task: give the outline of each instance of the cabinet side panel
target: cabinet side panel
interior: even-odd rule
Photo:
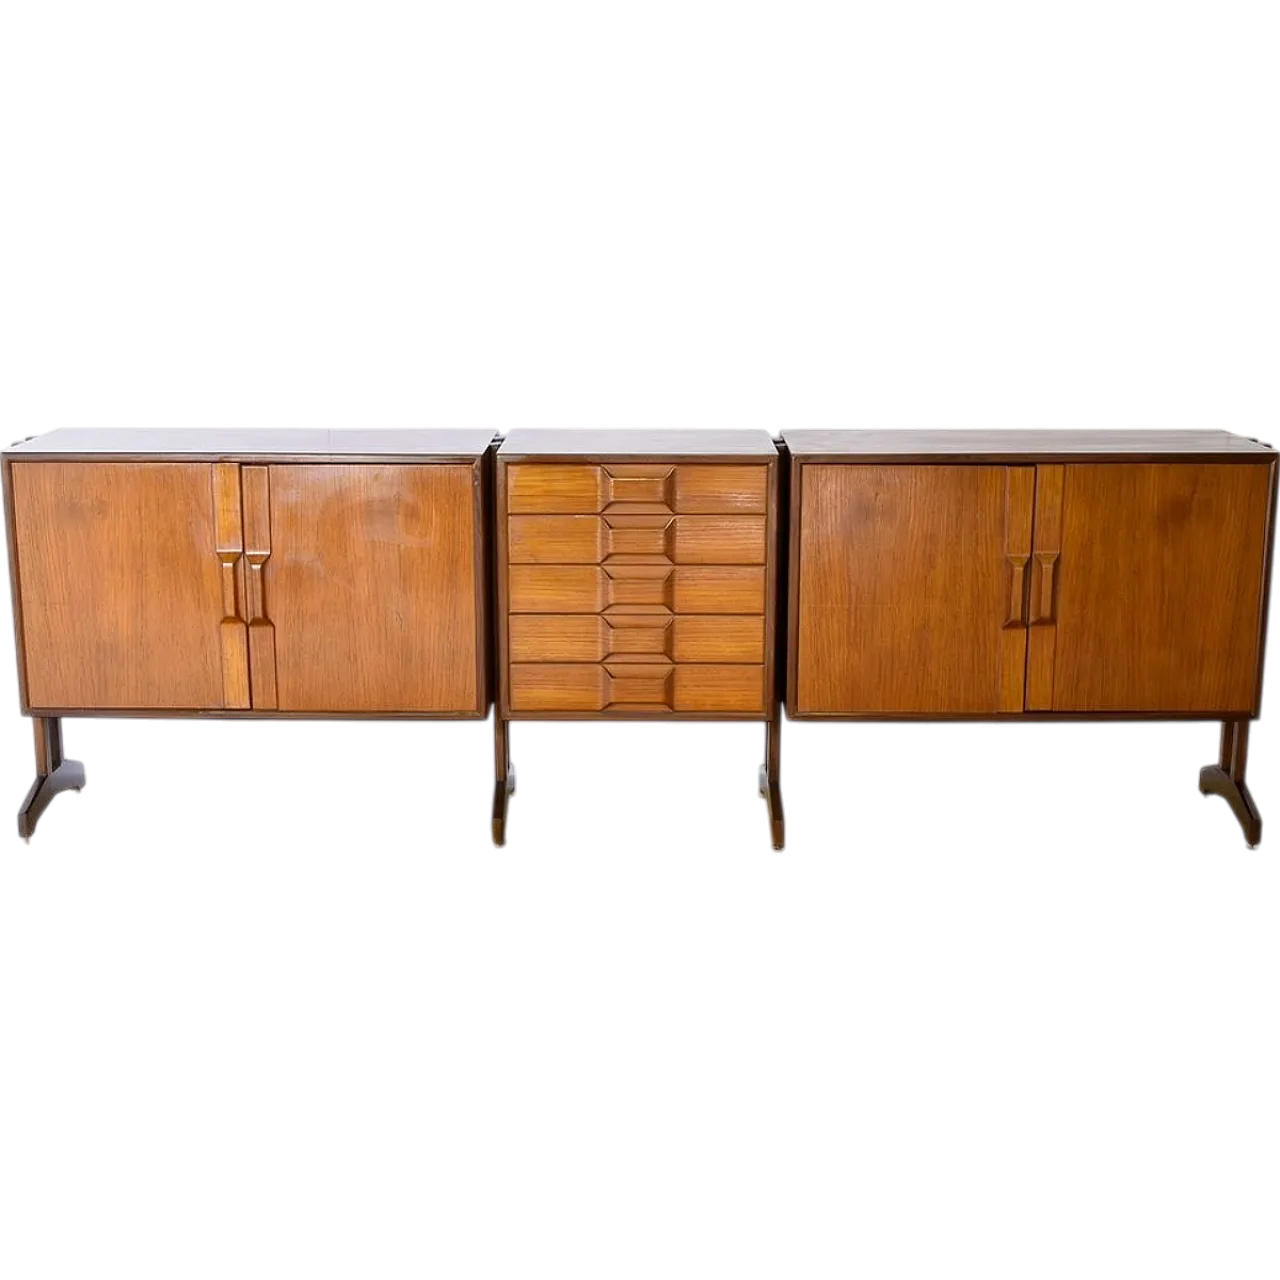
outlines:
[[[1270,499],[1270,467],[1260,463],[1071,464],[1065,468],[1060,565],[1058,565],[1052,710],[1068,712],[1251,712],[1255,706],[1263,580]]]
[[[13,462],[11,469],[14,533],[20,585],[28,702],[35,709],[101,710],[221,709],[225,708],[222,622],[235,614],[234,587],[224,580],[228,570],[219,554],[212,469],[209,463]]]
[[[801,469],[797,619],[797,712],[802,715],[985,714],[1020,709],[1020,702],[1010,706],[1009,690],[1019,682],[1025,649],[1012,603],[1016,567],[1010,557],[1027,540],[1030,511],[1026,479],[1010,487],[1009,468],[980,466],[805,464]]]
[[[274,625],[277,698],[280,711],[331,712],[404,712],[475,714],[480,710],[478,680],[474,468],[464,464],[271,466],[270,470],[271,554],[265,565],[263,613]]]

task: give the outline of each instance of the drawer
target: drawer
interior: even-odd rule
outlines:
[[[736,465],[700,464],[590,464],[516,463],[506,467],[507,509],[509,514],[756,514],[766,514],[769,470],[768,464]]]
[[[513,564],[560,564],[662,561],[677,564],[764,564],[766,559],[766,517],[747,515],[610,515],[512,515],[508,522],[508,561]]]
[[[764,669],[763,665],[690,665],[661,662],[612,662],[604,663],[513,663],[510,668],[510,708],[513,713],[555,712],[576,713],[696,713],[763,715],[765,708]]]
[[[618,613],[763,614],[765,610],[765,570],[763,566],[672,566],[663,564],[577,565],[511,565],[508,570],[508,609],[510,613]]]
[[[512,663],[634,661],[665,659],[680,663],[761,664],[765,657],[765,626],[763,616],[672,616],[660,614],[578,615],[513,615],[509,621],[509,656]]]

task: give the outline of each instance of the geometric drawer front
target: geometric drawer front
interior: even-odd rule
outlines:
[[[646,561],[682,564],[764,564],[766,557],[766,524],[764,516],[650,515],[519,515],[508,518],[508,557],[511,564],[641,563]]]
[[[615,465],[528,463],[507,466],[507,506],[509,514],[676,514],[765,513],[767,504],[768,467],[763,465],[647,464]]]
[[[539,664],[513,663],[510,668],[510,707],[513,712],[570,712],[583,713],[618,712],[760,714],[765,710],[763,665],[683,665],[657,660],[650,663],[581,663]]]
[[[765,608],[765,570],[763,566],[716,566],[641,564],[581,565],[509,565],[508,602],[509,613],[621,613],[764,614]]]
[[[509,653],[511,663],[642,662],[669,660],[679,663],[759,664],[764,662],[764,618],[749,616],[671,616],[659,614],[579,615],[528,614],[509,617]]]

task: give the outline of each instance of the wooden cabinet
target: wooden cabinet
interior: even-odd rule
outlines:
[[[799,453],[792,464],[795,511],[792,714],[1016,714],[1026,712],[1249,715],[1257,713],[1262,622],[1274,470],[1271,454],[1259,451],[1203,460],[1036,462],[1031,454],[1010,465],[904,458],[901,462],[863,461],[853,452],[835,463]],[[803,448],[807,432],[789,434]]]
[[[482,717],[489,706],[488,432],[101,432],[59,432],[20,444],[3,456],[22,709],[42,720],[94,713]],[[33,826],[39,810],[28,806],[19,825]],[[61,756],[61,729],[46,756]],[[37,745],[49,747],[47,731],[38,727]]]
[[[507,720],[524,718],[719,718],[764,720],[770,724],[762,789],[770,799],[775,843],[783,839],[776,766],[778,702],[774,673],[774,630],[779,455],[765,432],[586,432],[514,431],[499,449],[497,478],[499,646],[499,781],[495,797],[495,839],[503,839],[506,807]]]
[[[499,532],[501,706],[511,719],[530,714],[767,716],[767,685],[772,676],[770,580],[776,524],[776,450],[765,433],[696,433],[703,455],[641,453],[630,432],[574,433],[573,447],[608,451],[581,462],[545,450],[564,448],[564,434],[515,431],[498,450],[499,509],[505,512]],[[667,444],[661,433],[645,433],[638,443],[648,450]]]
[[[1241,791],[1247,721],[1258,714],[1276,488],[1276,452],[1225,432],[785,432],[790,457],[789,644],[786,702],[792,717],[1086,716],[1218,719],[1228,726],[1218,770],[1238,769]],[[1246,790],[1239,809],[1248,835],[1261,833]]]

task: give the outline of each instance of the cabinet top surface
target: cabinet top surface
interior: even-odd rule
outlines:
[[[781,434],[793,456],[871,459],[1057,457],[1145,458],[1185,455],[1199,457],[1275,456],[1271,446],[1224,431],[1170,430],[825,430],[784,429]]]
[[[479,458],[489,446],[496,434],[486,429],[391,430],[251,429],[137,429],[62,429],[19,442],[5,451],[6,457],[115,456],[134,458],[237,458],[269,456],[331,458]]]
[[[676,456],[772,458],[776,456],[776,446],[767,431],[752,429],[703,429],[699,430],[625,429],[612,430],[536,429],[514,429],[506,437],[498,452],[505,457],[659,457]]]

